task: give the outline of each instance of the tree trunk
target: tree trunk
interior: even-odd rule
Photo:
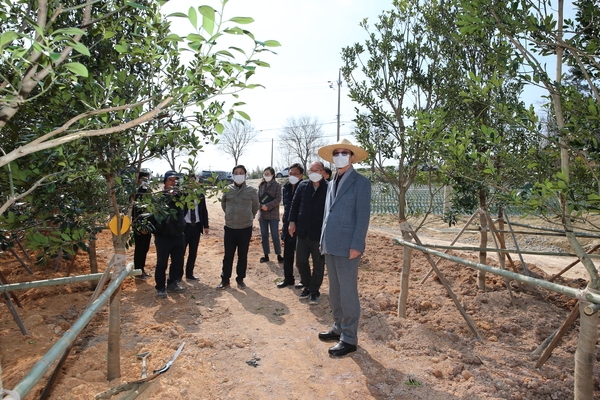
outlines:
[[[595,347],[598,335],[598,312],[594,313],[590,316],[586,315],[584,308],[592,303],[582,299],[579,303],[580,311],[580,329],[577,348],[575,354],[574,389],[574,400],[585,400],[594,398],[594,379],[593,372],[595,360]]]
[[[90,273],[97,273],[98,271],[98,264],[96,248],[96,240],[94,240],[96,239],[90,240],[88,247],[88,251],[90,266]],[[98,280],[93,280],[95,281],[90,281],[91,289],[95,290]]]
[[[480,234],[480,241],[479,248],[486,248],[488,240],[487,229],[488,229],[487,218],[485,214],[487,211],[485,203],[485,193],[483,187],[479,192],[479,199],[480,197],[479,206],[481,211],[480,214],[480,225],[481,229]],[[477,276],[477,285],[478,289],[485,291],[486,287],[486,275],[485,271],[479,270]],[[479,253],[479,263],[486,264],[487,252],[482,249]]]
[[[412,249],[405,247],[403,249],[403,265],[401,275],[401,288],[398,300],[398,316],[404,318],[406,317],[406,311],[410,279],[410,274],[412,254]],[[412,229],[406,220],[406,205],[405,198],[406,192],[403,186],[401,184],[398,194],[399,218],[400,227],[402,232],[402,239],[411,243],[413,240],[411,233]]]

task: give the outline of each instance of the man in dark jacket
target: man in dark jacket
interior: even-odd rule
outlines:
[[[134,224],[133,234],[134,238],[134,268],[141,270],[142,274],[136,277],[143,280],[148,279],[151,275],[145,271],[145,264],[147,255],[150,245],[152,235],[147,226],[144,226],[144,216],[147,216],[143,207],[144,198],[150,191],[149,183],[150,175],[150,170],[142,169],[138,175],[138,183],[139,187],[135,196],[135,202],[132,213]]]
[[[282,200],[284,207],[282,231],[282,241],[284,242],[283,259],[284,280],[277,284],[277,288],[284,288],[288,286],[294,285],[295,281],[294,277],[293,268],[296,246],[296,237],[290,235],[288,231],[290,211],[294,194],[298,185],[302,180],[304,169],[300,164],[296,163],[289,167],[289,177],[288,182],[282,187]],[[297,288],[303,288],[302,284],[298,283]]]
[[[301,276],[301,283],[305,286],[300,295],[300,299],[309,299],[310,304],[318,304],[320,295],[319,290],[323,280],[324,272],[324,257],[321,253],[319,247],[328,183],[323,177],[324,167],[323,162],[312,162],[309,169],[309,181],[305,181],[299,184],[293,199],[290,214],[288,230],[291,236],[297,235],[296,254],[296,264]],[[312,256],[313,269],[311,274],[309,261],[309,256]]]
[[[179,177],[176,171],[170,170],[165,173],[164,180],[164,189],[154,216],[155,222],[155,241],[157,260],[155,272],[155,277],[156,287],[158,297],[163,298],[167,298],[167,291],[172,292],[184,292],[186,289],[178,285],[178,279],[183,275],[183,268],[185,245],[184,229],[186,225],[185,218],[185,207],[177,205],[180,195],[176,188],[178,184]],[[171,263],[169,274],[169,280],[166,279],[166,272],[170,257]]]

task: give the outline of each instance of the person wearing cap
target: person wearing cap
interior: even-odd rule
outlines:
[[[158,200],[157,211],[154,216],[155,224],[155,245],[157,258],[155,272],[155,286],[158,298],[167,298],[167,291],[176,293],[185,292],[185,288],[179,286],[178,282],[183,273],[185,242],[184,231],[186,224],[185,217],[186,209],[177,205],[180,194],[177,190],[179,178],[177,171],[169,170],[164,174],[164,188],[161,196]],[[169,259],[171,262],[168,281],[166,275]]]
[[[253,222],[259,208],[258,194],[256,189],[247,185],[246,181],[247,169],[242,165],[238,165],[232,170],[234,183],[228,186],[221,200],[221,205],[225,215],[224,238],[224,256],[220,283],[216,288],[223,290],[230,286],[230,280],[232,273],[234,257],[237,249],[238,256],[236,268],[236,280],[238,289],[243,289],[247,287],[244,281],[246,276],[248,251],[252,233]]]
[[[143,168],[138,175],[138,188],[135,197],[135,203],[132,212],[132,218],[134,222],[133,236],[134,238],[134,269],[139,269],[143,273],[135,278],[145,280],[152,276],[145,271],[145,265],[147,256],[150,246],[152,234],[148,228],[144,223],[146,216],[149,216],[143,208],[144,198],[150,190],[149,180],[150,178],[150,172]]]
[[[296,264],[304,287],[299,296],[302,300],[309,299],[309,304],[318,304],[320,296],[320,289],[324,274],[324,258],[320,251],[320,240],[328,183],[323,177],[324,169],[323,162],[315,161],[309,165],[309,180],[299,183],[293,199],[289,220],[289,234],[297,237],[296,250]],[[312,257],[312,272],[309,261]]]
[[[329,354],[334,357],[341,357],[357,350],[360,307],[358,292],[358,269],[365,246],[370,217],[371,185],[368,179],[354,170],[352,164],[366,159],[368,155],[366,151],[344,139],[338,143],[322,147],[318,152],[320,157],[335,164],[336,172],[329,184],[325,206],[325,210],[320,241],[321,251],[325,258],[329,282],[329,297],[334,321],[329,331],[319,333],[318,338],[323,341],[336,341],[339,342],[328,350]]]
[[[281,238],[284,244],[283,251],[283,264],[284,280],[276,284],[278,288],[284,288],[295,284],[295,280],[293,270],[296,246],[296,237],[290,235],[288,230],[289,224],[289,218],[293,197],[297,188],[303,177],[304,169],[298,162],[289,167],[289,175],[288,182],[282,187],[282,200],[284,207],[284,211],[282,219],[282,233]],[[298,289],[305,288],[301,282],[294,286]]]
[[[197,192],[198,199],[194,201],[194,207],[188,209],[185,216],[186,226],[184,231],[185,241],[184,254],[187,249],[187,260],[185,264],[185,275],[187,281],[197,281],[200,279],[194,275],[194,271],[200,239],[202,234],[209,234],[209,222],[205,196],[203,193]],[[192,171],[188,178],[188,189],[194,191],[198,189],[199,185],[195,175]],[[181,281],[181,276],[178,280]]]

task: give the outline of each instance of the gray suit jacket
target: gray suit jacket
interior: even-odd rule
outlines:
[[[349,257],[350,248],[364,252],[366,236],[370,219],[371,185],[369,180],[357,172],[352,167],[343,175],[335,194],[335,175],[328,188],[320,245],[322,254],[328,254],[336,256]]]

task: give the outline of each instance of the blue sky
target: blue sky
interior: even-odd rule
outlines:
[[[251,116],[253,126],[260,132],[257,140],[250,145],[239,161],[249,169],[270,166],[272,140],[274,145],[274,168],[283,167],[277,156],[279,132],[289,117],[297,118],[303,115],[318,119],[323,125],[326,140],[332,143],[336,141],[337,127],[337,83],[330,89],[328,81],[337,81],[341,60],[341,49],[357,42],[364,42],[367,33],[358,25],[365,17],[374,22],[384,10],[391,9],[391,0],[319,0],[305,0],[301,1],[283,0],[229,0],[224,11],[227,17],[242,16],[254,18],[255,22],[245,27],[253,33],[258,40],[277,39],[283,46],[273,49],[278,55],[264,55],[263,59],[271,64],[271,68],[259,69],[254,82],[264,85],[266,89],[257,88],[243,94],[241,99],[248,104],[242,108]],[[218,169],[231,170],[234,160],[211,145],[197,159],[200,169]],[[342,83],[340,104],[341,136],[353,141],[351,136],[354,105],[347,97],[347,87]],[[219,3],[209,1],[171,0],[164,8],[166,15],[177,11],[187,13],[188,7],[208,4],[219,10]],[[147,165],[155,172],[161,173],[168,168],[165,162],[152,162]],[[177,33],[186,34],[188,29],[183,19],[177,19]]]

